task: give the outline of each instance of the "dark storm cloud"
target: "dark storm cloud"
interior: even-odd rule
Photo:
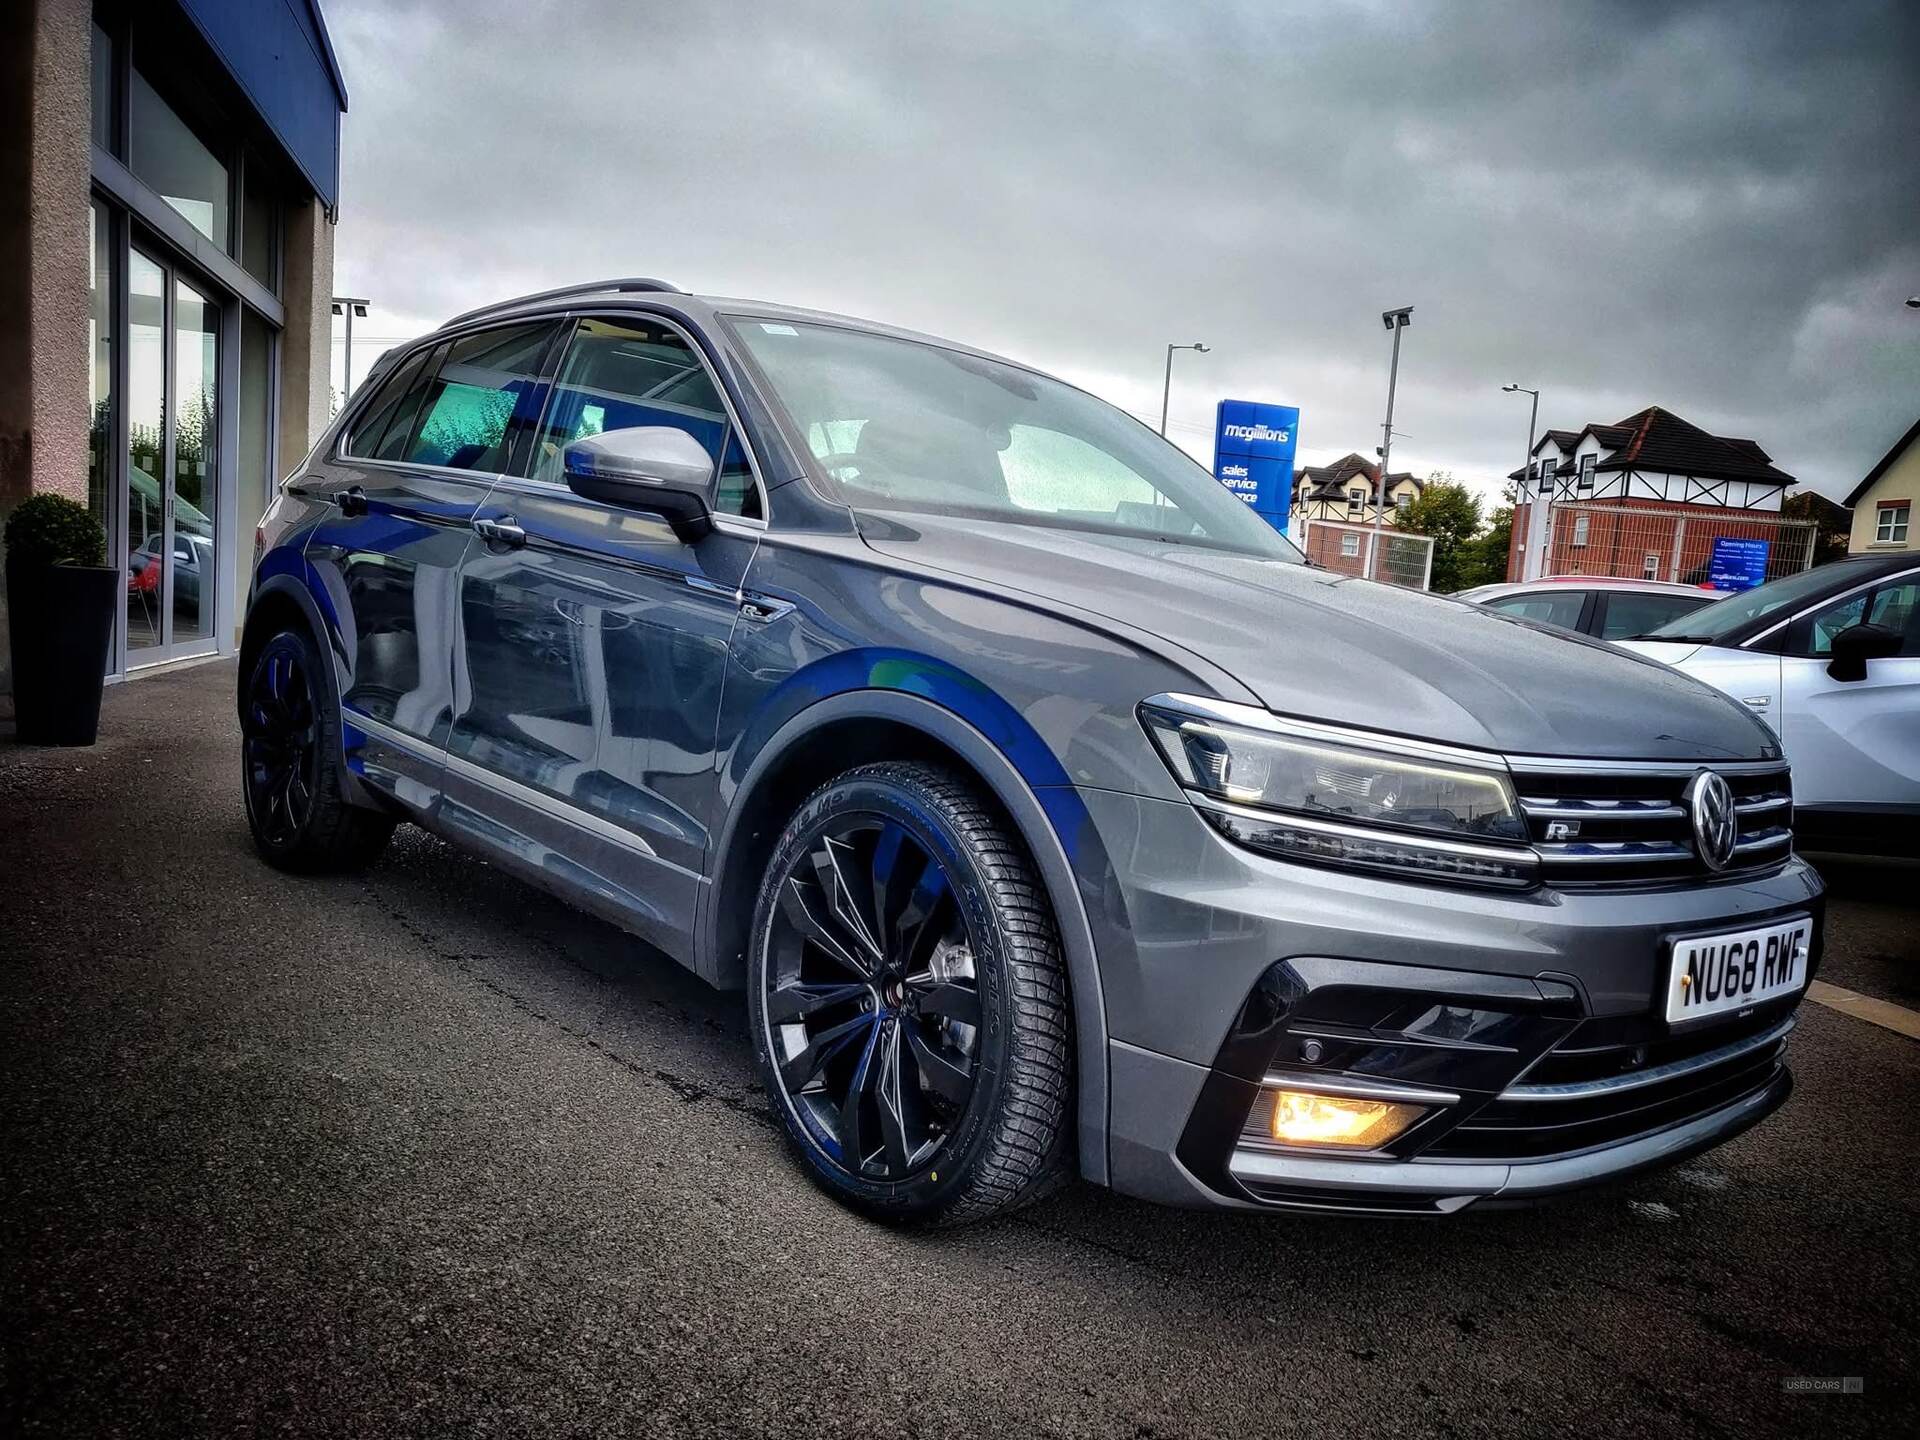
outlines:
[[[1651,402],[1767,446],[1785,468],[1834,493],[1848,489],[1920,409],[1920,316],[1900,303],[1920,288],[1920,8],[1901,4],[1309,5],[501,4],[396,7],[328,0],[349,88],[339,283],[378,300],[377,334],[418,328],[485,299],[584,277],[651,272],[691,288],[795,301],[946,333],[1058,370],[1141,414],[1157,414],[1163,343],[1202,338],[1215,353],[1180,357],[1175,437],[1206,457],[1213,399],[1225,394],[1300,404],[1304,453],[1319,459],[1376,444],[1385,384],[1384,306],[1416,305],[1403,356],[1395,468],[1447,469],[1487,486],[1519,461],[1527,414],[1497,387],[1510,378],[1544,389],[1542,425],[1615,420]]]

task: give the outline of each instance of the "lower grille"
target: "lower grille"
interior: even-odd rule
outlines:
[[[1777,1006],[1710,1034],[1659,1040],[1636,1038],[1621,1031],[1652,1022],[1588,1021],[1577,1029],[1515,1084],[1462,1120],[1421,1153],[1436,1158],[1523,1160],[1576,1153],[1664,1129],[1732,1103],[1766,1087],[1779,1070],[1794,1017]]]

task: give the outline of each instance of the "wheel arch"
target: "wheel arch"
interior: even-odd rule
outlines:
[[[256,585],[247,610],[239,646],[235,696],[236,712],[243,710],[246,681],[260,647],[276,633],[295,626],[303,627],[323,661],[322,668],[330,702],[338,707],[343,687],[339,649],[330,639],[333,633],[308,587],[296,575],[284,571],[264,577]],[[345,800],[384,809],[388,808],[369,792],[364,794],[355,791],[349,767],[342,767]]]
[[[717,847],[712,882],[704,888],[696,950],[699,973],[711,983],[728,988],[744,986],[746,949],[759,879],[774,843],[794,808],[824,780],[855,765],[878,759],[926,759],[961,769],[984,787],[1032,855],[1054,912],[1066,963],[1074,1018],[1077,1144],[1080,1173],[1096,1183],[1107,1183],[1108,1082],[1105,1004],[1091,928],[1061,833],[1070,834],[1085,864],[1099,845],[1075,792],[1068,786],[1032,787],[1000,749],[964,718],[932,701],[904,691],[869,689],[830,695],[791,717],[759,750],[736,791]]]

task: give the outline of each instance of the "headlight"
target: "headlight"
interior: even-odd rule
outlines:
[[[1143,704],[1140,716],[1174,776],[1214,826],[1241,844],[1293,858],[1373,870],[1390,870],[1481,883],[1514,885],[1533,883],[1537,864],[1505,765],[1496,757],[1284,721],[1248,707],[1162,696]]]

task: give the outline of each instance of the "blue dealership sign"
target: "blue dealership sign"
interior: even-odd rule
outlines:
[[[1770,542],[1766,540],[1714,537],[1708,568],[1708,583],[1716,590],[1741,591],[1756,587],[1765,582]]]
[[[1276,528],[1285,531],[1292,490],[1299,412],[1296,407],[1223,399],[1217,409],[1214,473],[1219,480]]]

